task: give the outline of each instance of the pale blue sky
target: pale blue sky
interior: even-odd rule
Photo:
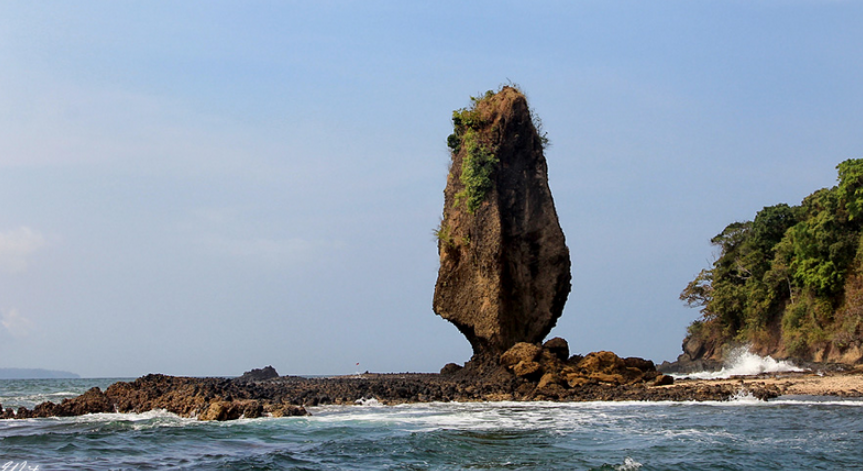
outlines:
[[[547,153],[551,187],[572,257],[574,286],[564,314],[551,335],[567,338],[574,353],[606,349],[660,361],[677,357],[687,324],[698,315],[677,300],[681,288],[712,260],[709,239],[733,220],[751,219],[761,207],[782,202],[794,204],[816,189],[834,184],[836,163],[863,156],[863,3],[847,1],[730,1],[664,2],[412,2],[378,1],[264,2],[162,1],[0,2],[0,240],[0,367],[35,367],[70,370],[85,376],[136,376],[152,372],[194,375],[231,375],[272,363],[281,374],[341,374],[361,369],[381,372],[436,371],[445,363],[468,361],[471,348],[455,328],[430,310],[438,260],[432,233],[442,209],[451,111],[469,104],[469,96],[510,81],[522,86],[553,142]]]

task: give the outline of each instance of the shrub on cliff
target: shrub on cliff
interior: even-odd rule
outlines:
[[[686,287],[679,297],[691,306],[701,308],[702,316],[690,329],[690,335],[717,345],[731,341],[751,342],[758,349],[769,353],[809,360],[840,354],[852,344],[860,346],[863,339],[863,298],[857,294],[863,284],[863,240],[861,234],[863,215],[863,159],[845,161],[838,166],[838,186],[816,191],[794,207],[783,204],[763,208],[752,221],[733,222],[710,241],[720,250],[712,268],[703,270]],[[722,349],[712,348],[706,354],[717,354]]]

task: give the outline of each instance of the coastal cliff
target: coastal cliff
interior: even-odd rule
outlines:
[[[755,353],[802,363],[853,365],[863,363],[863,159],[851,159],[838,165],[837,186],[816,190],[798,206],[779,204],[761,209],[752,221],[733,222],[710,241],[720,252],[711,268],[702,270],[685,288],[679,297],[690,306],[700,308],[702,317],[692,323],[683,342],[683,352],[673,366],[664,366],[665,370],[687,372],[720,367],[727,353],[742,345]]]
[[[506,86],[496,93],[488,91],[484,96],[472,99],[471,107],[453,112],[454,131],[448,139],[452,160],[446,186],[443,216],[437,231],[440,266],[432,307],[436,313],[456,326],[471,344],[475,355],[499,355],[519,342],[538,343],[547,336],[562,313],[571,285],[569,252],[557,216],[548,182],[547,165],[542,148],[547,141],[538,131],[524,95],[514,87]]]

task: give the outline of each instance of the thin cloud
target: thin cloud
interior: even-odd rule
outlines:
[[[32,322],[21,314],[17,309],[13,308],[12,309],[0,311],[0,326],[13,337],[19,338],[22,337],[27,337],[32,329]]]
[[[42,234],[25,226],[24,226],[5,232],[0,232],[0,269],[12,273],[19,273],[25,271],[28,266],[28,260],[31,255],[46,245],[46,239]]]

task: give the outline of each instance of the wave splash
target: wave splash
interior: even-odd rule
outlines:
[[[778,361],[769,356],[763,357],[750,352],[748,346],[744,346],[733,349],[727,356],[725,363],[721,370],[713,372],[698,372],[694,373],[673,375],[679,377],[686,377],[698,379],[723,379],[735,376],[752,376],[767,373],[800,372],[806,371],[790,362],[782,360]]]

